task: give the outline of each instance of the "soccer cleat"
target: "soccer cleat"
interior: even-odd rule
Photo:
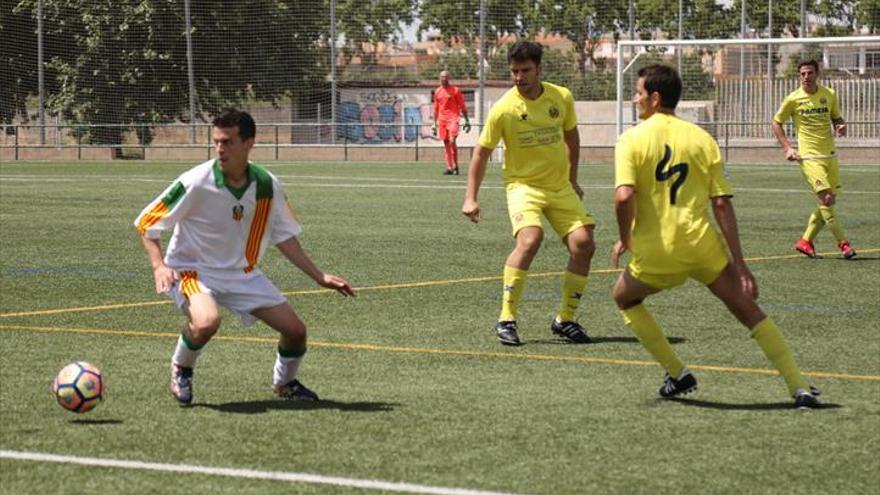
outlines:
[[[574,321],[570,321],[562,322],[555,318],[551,325],[551,331],[555,334],[563,337],[574,343],[580,343],[584,344],[593,342],[585,332],[582,326],[578,323]]]
[[[841,252],[842,256],[846,259],[851,259],[856,256],[856,253],[848,241],[844,240],[837,245]]]
[[[460,168],[456,167],[452,170],[453,175],[457,175],[456,176],[460,175],[459,169]]]
[[[684,368],[677,379],[672,378],[667,372],[664,378],[664,384],[659,390],[659,394],[664,398],[671,398],[680,395],[684,395],[697,389],[697,381],[690,371],[686,368]]]
[[[454,175],[455,173],[456,172],[452,169],[446,169],[445,171],[444,169],[443,175]]]
[[[516,321],[499,321],[495,328],[498,340],[505,345],[518,346],[522,344],[517,333],[517,326]]]
[[[175,399],[182,404],[189,405],[193,399],[193,368],[189,367],[182,367],[172,363],[170,390]]]
[[[802,238],[795,243],[794,248],[806,256],[810,258],[816,258],[818,257],[816,253],[815,248],[812,242],[806,239]]]
[[[822,406],[819,396],[822,393],[816,388],[811,386],[809,392],[802,389],[798,389],[793,396],[794,400],[794,406],[799,409],[809,409],[818,408]]]
[[[295,379],[285,384],[274,386],[273,389],[275,395],[282,399],[295,400],[318,401],[319,399],[318,395],[314,392],[306,387],[296,379]]]

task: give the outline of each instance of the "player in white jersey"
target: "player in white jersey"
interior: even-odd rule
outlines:
[[[279,181],[265,169],[249,162],[248,155],[254,144],[256,127],[253,118],[245,112],[228,110],[213,120],[212,138],[217,157],[184,173],[144,209],[135,221],[153,270],[156,292],[168,294],[187,317],[172,358],[171,392],[181,404],[191,404],[193,368],[203,348],[218,330],[220,323],[218,304],[236,313],[245,326],[259,319],[280,333],[273,376],[273,390],[277,396],[288,399],[318,400],[318,396],[299,382],[295,377],[306,350],[306,327],[286,299],[257,266],[268,245],[273,244],[298,268],[320,285],[337,291],[346,296],[354,296],[354,290],[345,279],[320,271],[304,251],[297,239],[301,229],[291,210]],[[160,234],[172,228],[173,232],[163,259]]]

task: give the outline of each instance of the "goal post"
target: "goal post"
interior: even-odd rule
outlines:
[[[634,125],[637,119],[634,113],[628,115],[625,109],[636,81],[636,74],[641,67],[658,62],[677,66],[683,81],[682,109],[683,117],[716,131],[723,129],[725,137],[747,140],[772,139],[768,123],[783,97],[797,87],[796,65],[799,60],[815,58],[820,66],[820,81],[834,88],[838,93],[845,118],[856,125],[851,128],[853,142],[880,142],[880,109],[877,104],[880,99],[880,36],[851,36],[847,37],[678,40],[622,40],[617,44],[616,103],[616,128],[618,136],[629,125]]]

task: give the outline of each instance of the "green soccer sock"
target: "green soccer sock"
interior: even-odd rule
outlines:
[[[846,239],[844,235],[843,229],[836,217],[835,211],[833,206],[819,206],[818,209],[825,223],[831,230],[838,243]]]
[[[659,325],[642,303],[628,309],[621,311],[625,324],[633,331],[647,351],[660,363],[670,376],[678,379],[684,366],[675,353]]]
[[[561,292],[562,297],[559,309],[558,316],[559,321],[572,321],[581,301],[581,299],[587,284],[588,276],[581,275],[566,271],[562,279]]]
[[[813,241],[824,226],[825,222],[818,207],[812,212],[812,213],[808,221],[807,227],[803,235],[803,238],[809,241]]]
[[[505,265],[503,275],[502,309],[499,317],[499,321],[515,321],[518,309],[518,304],[521,298],[525,283],[528,271]]]
[[[751,337],[757,342],[761,349],[786,382],[790,394],[793,395],[797,389],[809,390],[809,386],[802,376],[790,348],[787,344],[778,326],[768,317],[756,325],[751,331]]]

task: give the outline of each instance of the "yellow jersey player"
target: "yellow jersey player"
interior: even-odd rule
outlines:
[[[615,206],[620,237],[611,253],[615,268],[625,251],[632,251],[631,260],[614,285],[613,297],[626,323],[645,347],[667,372],[659,394],[668,399],[695,390],[698,382],[677,356],[663,332],[643,303],[647,296],[682,284],[691,277],[706,285],[750,331],[752,337],[782,376],[798,407],[819,407],[819,391],[806,383],[780,330],[756,303],[758,287],[743,258],[731,196],[731,189],[723,173],[720,150],[710,135],[697,126],[674,115],[682,90],[681,78],[673,68],[657,64],[640,69],[634,101],[643,122],[621,135],[615,149]],[[710,204],[720,232],[710,222],[707,208]]]
[[[784,99],[772,122],[773,133],[783,147],[787,161],[798,161],[805,179],[817,198],[817,207],[810,216],[806,230],[794,246],[796,250],[811,258],[817,257],[813,241],[821,229],[827,225],[836,239],[840,252],[845,259],[852,259],[857,254],[845,236],[840,222],[836,217],[834,206],[841,187],[832,126],[835,134],[840,137],[846,136],[846,124],[840,113],[836,92],[832,89],[818,84],[819,66],[815,59],[799,63],[798,69],[801,86]],[[798,149],[792,148],[782,124],[791,117],[798,134]]]
[[[503,169],[509,216],[516,245],[507,258],[503,273],[503,288],[501,313],[495,329],[499,341],[506,345],[521,345],[516,318],[528,271],[543,239],[542,214],[562,239],[570,254],[562,283],[560,308],[551,325],[552,332],[576,343],[587,343],[591,341],[574,317],[585,289],[592,256],[594,251],[593,230],[594,222],[582,204],[583,191],[576,181],[580,146],[573,97],[568,89],[541,81],[542,46],[531,41],[519,41],[512,46],[508,54],[508,61],[514,84],[492,107],[470,162],[467,187],[462,213],[476,223],[481,219],[481,210],[477,197],[493,149],[503,139],[505,146]]]

